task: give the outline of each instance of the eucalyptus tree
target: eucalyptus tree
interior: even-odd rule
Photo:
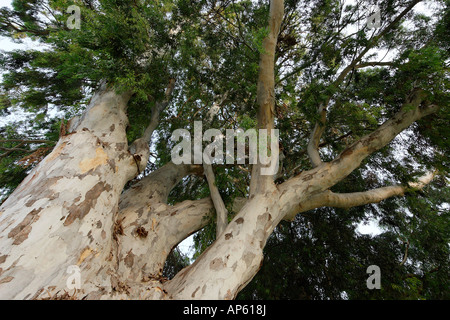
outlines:
[[[4,71],[0,99],[3,114],[25,110],[23,125],[9,124],[2,129],[2,179],[7,196],[0,209],[0,297],[12,299],[75,298],[94,299],[142,298],[147,299],[233,299],[251,281],[261,267],[265,245],[280,223],[319,212],[322,208],[362,208],[437,187],[446,190],[448,159],[448,2],[432,1],[426,15],[417,9],[421,1],[360,2],[353,4],[337,1],[155,1],[14,1],[12,9],[1,8],[0,34],[19,41],[26,36],[43,45],[39,50],[3,52],[0,60]],[[263,176],[266,164],[174,164],[170,159],[173,131],[182,128],[193,130],[195,120],[217,129],[279,129],[279,150],[268,150],[279,155],[279,172]],[[209,246],[193,262],[169,280],[161,275],[170,251],[183,239],[206,226],[217,231],[202,244]],[[435,198],[430,209],[448,240],[444,199]],[[75,265],[80,269],[80,289],[68,294],[68,270]],[[52,119],[52,109],[64,113],[64,119]],[[347,211],[331,209],[337,217]],[[370,214],[364,211],[353,222]]]

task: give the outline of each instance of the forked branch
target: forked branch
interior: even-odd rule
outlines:
[[[408,127],[414,122],[439,110],[439,106],[433,104],[427,101],[428,94],[424,91],[420,89],[415,89],[410,96],[406,98],[405,102],[400,111],[374,131],[355,142],[348,147],[337,157],[333,161],[324,163],[320,166],[304,172],[292,178],[277,187],[282,193],[281,201],[286,204],[284,210],[286,215],[292,217],[299,212],[298,203],[304,202],[313,196],[321,194],[349,175],[354,170],[360,166],[363,160],[392,141],[399,133]],[[335,200],[337,204],[339,199],[329,194],[328,196],[329,201]],[[352,199],[362,199],[357,195],[353,195]],[[349,204],[350,199],[346,199]]]

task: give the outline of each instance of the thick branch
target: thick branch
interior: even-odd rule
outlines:
[[[167,197],[174,186],[180,182],[182,178],[191,173],[200,174],[202,173],[202,167],[198,165],[176,165],[171,162],[158,169],[142,179],[122,194],[119,206],[123,208],[136,203],[141,203],[143,198],[149,203],[167,203]]]
[[[402,131],[408,127],[414,122],[424,117],[437,111],[439,107],[426,101],[427,94],[422,89],[416,89],[407,99],[399,112],[373,132],[363,137],[344,150],[336,159],[331,162],[333,173],[337,173],[340,179],[344,178],[360,165],[361,161],[374,152],[385,146],[389,143]]]
[[[215,178],[213,170],[212,165],[204,164],[204,171],[208,184],[212,201],[213,201],[217,216],[216,233],[216,237],[217,239],[226,227],[228,222],[227,218],[228,212],[222,199],[218,189],[215,183]]]
[[[166,259],[172,248],[191,234],[205,226],[210,219],[203,219],[212,215],[214,207],[210,198],[183,201],[172,206],[166,204],[168,195],[172,188],[180,182],[182,178],[191,173],[202,174],[202,166],[186,165],[176,165],[172,163],[168,163],[141,180],[121,195],[119,206],[119,212],[115,220],[115,232],[113,236],[117,244],[118,272],[125,278],[134,280],[147,279],[160,276]]]
[[[322,162],[319,152],[319,147],[320,139],[325,129],[326,117],[326,107],[322,104],[319,108],[318,112],[320,116],[320,120],[316,123],[314,128],[311,134],[309,142],[307,148],[308,155],[312,164],[313,168],[319,166]]]
[[[399,185],[377,188],[363,192],[347,193],[335,193],[328,190],[315,195],[300,203],[295,213],[285,217],[286,220],[291,220],[299,213],[308,211],[316,208],[323,207],[349,208],[374,203],[378,203],[391,197],[404,195],[409,189],[420,190],[422,189],[432,181],[435,176],[435,172],[431,172],[418,179],[418,182],[411,182],[406,186]]]
[[[284,14],[284,0],[272,0],[270,3],[269,32],[263,42],[263,52],[260,57],[257,93],[258,115],[257,114],[258,128],[263,129],[268,129],[270,134],[270,130],[274,129],[275,101],[275,54],[278,36],[283,18]],[[273,177],[268,175],[263,177],[261,174],[262,165],[259,163],[253,166],[251,183],[250,188],[250,194],[253,195],[257,192],[263,192],[273,185]]]
[[[261,53],[259,65],[260,68],[258,80],[257,94],[258,112],[258,127],[269,129],[273,128],[275,100],[274,88],[275,82],[275,54],[278,36],[284,13],[284,0],[272,0],[270,3],[269,33],[263,41],[263,53]]]
[[[202,228],[210,221],[214,208],[210,197],[198,200],[187,200],[172,206],[153,202],[149,207],[144,199],[130,207],[123,209],[119,212],[117,221],[120,225],[121,232],[115,235],[117,240],[118,271],[122,278],[137,281],[161,277],[166,258],[173,248],[190,235]]]

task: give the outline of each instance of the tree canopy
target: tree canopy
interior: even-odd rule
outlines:
[[[275,61],[275,127],[280,130],[281,163],[276,182],[281,183],[312,167],[307,152],[311,131],[317,121],[323,137],[317,143],[322,161],[331,161],[356,140],[373,131],[400,110],[406,98],[418,89],[427,93],[431,104],[441,106],[437,113],[416,122],[385,147],[363,160],[362,165],[331,189],[335,192],[356,192],[414,181],[428,171],[437,172],[433,182],[422,190],[409,190],[404,196],[390,198],[378,203],[348,209],[323,207],[301,213],[291,222],[282,222],[268,240],[262,269],[237,298],[265,299],[449,299],[450,190],[448,184],[450,142],[449,122],[450,1],[391,0],[387,1],[286,0],[284,16],[277,41]],[[118,91],[130,90],[134,93],[127,108],[129,123],[127,136],[130,143],[144,134],[157,104],[164,100],[168,85],[174,78],[175,84],[168,107],[161,111],[159,123],[151,142],[151,156],[146,169],[135,179],[140,179],[169,161],[173,142],[170,138],[173,131],[180,128],[193,129],[194,122],[209,119],[214,105],[218,108],[208,127],[222,130],[256,128],[259,57],[264,51],[262,43],[269,31],[267,27],[269,1],[235,0],[161,0],[157,1],[87,0],[80,1],[52,0],[12,0],[12,8],[0,8],[0,35],[19,43],[27,37],[36,42],[36,49],[0,51],[0,68],[3,73],[0,88],[0,116],[23,114],[0,128],[0,185],[5,199],[41,159],[52,150],[68,120],[82,113],[102,81],[115,85]],[[215,181],[231,219],[239,207],[239,198],[248,197],[251,165],[214,165]],[[209,195],[208,184],[203,177],[189,176],[172,190],[168,200],[199,199]],[[214,217],[210,224],[195,236],[196,256],[215,240]],[[373,263],[382,269],[382,290],[368,290],[366,267]],[[374,219],[380,222],[380,234],[373,236],[359,234],[357,225]],[[67,22],[71,14],[67,9],[71,4],[81,8],[80,28],[70,28]],[[188,261],[176,250],[166,271],[168,276]],[[379,25],[368,26],[367,21],[379,9]],[[317,111],[320,105],[327,105],[326,126],[322,113]]]

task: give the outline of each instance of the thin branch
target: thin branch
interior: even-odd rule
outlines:
[[[6,151],[10,151],[12,152],[16,151],[23,152],[29,152],[33,150],[31,150],[20,148],[15,147],[11,148],[0,147],[0,150]],[[1,154],[0,156],[1,158]]]
[[[225,229],[228,223],[228,212],[215,182],[215,177],[213,169],[211,164],[203,163],[204,173],[209,187],[211,198],[213,202],[216,212],[217,219],[216,220],[216,240]],[[227,101],[228,92],[225,92],[220,98],[220,103],[214,103],[211,109],[208,111],[206,121],[209,125],[211,123],[221,107]]]
[[[1,141],[0,139],[0,143],[14,142],[29,143],[56,143],[55,141],[47,140],[36,140],[18,139],[2,139]]]
[[[151,120],[142,137],[135,140],[129,147],[129,151],[133,156],[136,162],[137,171],[138,176],[142,170],[144,170],[147,164],[148,160],[150,156],[150,150],[149,145],[151,141],[152,134],[159,124],[160,116],[161,112],[166,108],[169,103],[170,98],[174,89],[175,79],[171,79],[167,88],[164,101],[156,103],[152,110]]]
[[[318,148],[322,148],[329,145],[329,144],[337,142],[342,140],[348,137],[353,134],[353,131],[351,129],[350,131],[332,140],[323,142],[318,145]],[[306,150],[302,150],[294,155],[298,158],[302,156],[307,153],[307,149]],[[303,164],[299,164],[301,165],[298,165],[289,171],[293,172],[297,171],[299,168],[303,166]]]
[[[371,62],[363,62],[356,65],[353,67],[356,69],[368,67],[381,66],[395,66],[395,63],[393,62],[379,62],[373,61]]]
[[[55,143],[54,141],[46,140],[35,140],[15,139],[3,139],[5,140],[0,140],[0,143],[16,142],[20,142],[15,146],[11,148],[1,147],[0,146],[0,150],[4,150],[5,152],[1,154],[0,155],[0,159],[2,159],[8,156],[13,152],[15,151],[22,152],[29,152],[31,153],[37,150],[29,150],[20,148],[26,144],[32,144],[51,143]]]
[[[407,260],[408,255],[408,251],[410,243],[409,240],[406,242],[406,246],[404,255],[403,259],[400,264],[400,266],[404,265]]]
[[[144,142],[150,143],[151,137],[154,131],[158,125],[161,112],[166,108],[169,103],[172,94],[175,86],[175,79],[171,79],[168,86],[166,90],[165,97],[164,101],[161,102],[157,102],[152,110],[152,113],[150,122],[144,133],[142,138],[146,141]]]

